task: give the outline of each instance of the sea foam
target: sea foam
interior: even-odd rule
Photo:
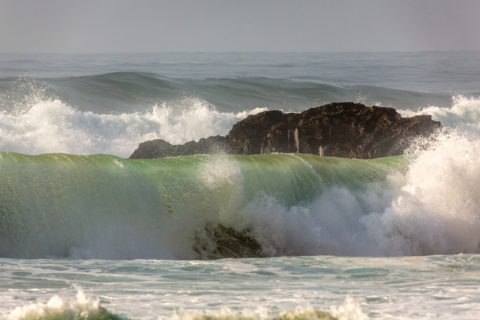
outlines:
[[[164,103],[154,105],[148,110],[144,112],[139,112],[115,114],[99,114],[89,111],[81,111],[69,105],[58,99],[40,96],[29,98],[25,105],[8,111],[0,111],[0,150],[29,154],[56,153],[85,154],[111,154],[127,158],[135,149],[140,142],[153,139],[163,139],[173,144],[177,144],[219,134],[223,135],[227,134],[233,124],[249,115],[267,110],[263,108],[257,108],[236,113],[230,112],[219,112],[211,105],[205,101],[197,98],[185,98],[176,102]]]
[[[93,300],[87,297],[81,288],[77,288],[76,299],[73,300],[63,299],[57,295],[53,296],[46,303],[38,302],[16,308],[5,318],[8,320],[51,320],[55,319],[72,320],[92,319],[117,320],[123,319],[122,317],[112,314],[99,305],[99,300]]]
[[[359,303],[350,297],[346,297],[345,301],[338,305],[332,306],[329,311],[321,311],[316,309],[311,305],[295,307],[295,310],[274,313],[269,308],[258,306],[246,306],[241,310],[236,310],[226,307],[213,311],[188,311],[176,310],[168,317],[158,317],[158,319],[187,320],[270,320],[287,320],[304,319],[327,320],[368,320],[369,318],[362,310]],[[88,298],[84,293],[82,289],[77,287],[76,299],[63,298],[55,295],[46,302],[37,302],[15,308],[6,316],[6,320],[46,320],[61,319],[68,320],[72,319],[81,320],[94,320],[98,319],[107,320],[119,320],[128,318],[112,313],[100,305],[99,300]]]

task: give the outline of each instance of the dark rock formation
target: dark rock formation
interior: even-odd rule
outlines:
[[[208,224],[202,232],[198,232],[195,237],[195,244],[193,249],[199,259],[239,258],[254,257],[265,257],[261,246],[250,234],[250,230],[244,230],[240,232],[230,227],[226,227],[220,224],[216,225]]]
[[[227,138],[220,136],[214,136],[206,138],[202,138],[198,142],[192,141],[186,143],[182,145],[173,145],[161,139],[152,140],[141,143],[139,146],[129,158],[133,159],[150,158],[148,159],[156,158],[185,155],[203,154],[225,152],[229,151]]]
[[[393,108],[377,107],[367,107],[361,104],[348,102],[350,103],[332,103],[319,107],[309,109],[301,113],[283,113],[279,111],[268,111],[250,116],[234,125],[226,137],[216,136],[201,140],[197,142],[190,141],[183,145],[173,146],[162,140],[155,140],[142,143],[130,158],[155,158],[159,157],[208,153],[222,151],[233,154],[260,154],[276,152],[290,153],[294,152],[307,153],[325,156],[360,158],[371,158],[397,155],[402,154],[414,138],[421,136],[428,136],[441,126],[440,122],[433,121],[430,116],[426,115],[403,118]]]

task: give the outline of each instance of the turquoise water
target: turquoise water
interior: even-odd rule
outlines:
[[[350,205],[358,207],[359,212],[350,212],[352,221],[389,203],[390,195],[381,188],[391,188],[385,180],[389,173],[406,166],[406,160],[400,157],[366,161],[335,158],[322,158],[310,155],[289,154],[248,156],[193,156],[151,160],[129,160],[107,155],[79,156],[60,154],[49,154],[38,156],[4,153],[0,157],[0,179],[5,182],[0,188],[0,231],[0,255],[6,257],[29,258],[61,257],[102,258],[150,258],[189,259],[217,255],[215,241],[219,236],[209,235],[209,229],[221,226],[229,228],[262,242],[262,255],[307,254],[335,253],[348,254],[332,247],[317,247],[315,241],[303,240],[311,243],[311,248],[296,245],[301,238],[283,239],[283,228],[291,228],[291,232],[301,233],[299,223],[314,223],[317,227],[331,219],[327,212],[313,216],[313,208],[321,206],[316,201],[330,203],[330,199],[323,199],[330,193],[346,193],[352,197]],[[278,219],[279,230],[269,230],[267,219]],[[268,239],[266,232],[278,232],[278,239]],[[384,198],[372,202],[368,198],[372,193]],[[302,212],[302,206],[313,206],[310,214]],[[198,249],[199,242],[205,249]],[[307,228],[304,232],[316,232]]]

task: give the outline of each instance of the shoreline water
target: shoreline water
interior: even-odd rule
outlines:
[[[79,304],[104,307],[113,314],[130,319],[188,319],[216,317],[220,319],[241,318],[270,319],[287,312],[294,313],[287,318],[306,318],[302,313],[317,310],[335,315],[332,311],[345,311],[345,317],[340,319],[435,319],[446,316],[454,316],[460,319],[475,319],[480,309],[477,292],[480,261],[478,255],[453,255],[445,256],[390,258],[360,258],[325,256],[248,259],[226,259],[214,261],[124,260],[19,260],[1,259],[2,283],[14,282],[19,286],[10,285],[10,292],[2,291],[0,295],[5,303],[0,306],[0,317],[10,314],[10,319],[22,319],[13,310],[43,309],[55,294],[60,297],[50,304],[63,310]],[[17,272],[23,272],[23,285],[18,279]],[[32,296],[36,302],[31,302]]]

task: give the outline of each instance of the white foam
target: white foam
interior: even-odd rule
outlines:
[[[219,134],[223,135],[227,134],[233,124],[249,115],[267,110],[263,108],[258,108],[237,113],[217,111],[214,107],[203,100],[194,98],[186,98],[175,103],[155,105],[148,111],[142,112],[115,114],[100,114],[78,110],[57,99],[50,99],[42,97],[37,97],[29,100],[28,105],[11,111],[0,111],[0,150],[30,154],[52,153],[93,154],[106,153],[126,157],[132,153],[140,142],[160,138],[174,144],[183,143],[188,141]]]
[[[219,155],[211,161],[204,164],[200,169],[201,178],[205,185],[210,189],[214,189],[222,187],[226,185],[234,185],[240,187],[243,181],[243,177],[240,168],[235,161],[231,159],[226,155]]]
[[[331,312],[332,316],[339,320],[368,320],[369,318],[362,310],[359,303],[351,297],[347,297],[344,302],[344,303],[339,306],[335,306],[331,308]]]
[[[480,152],[480,140],[454,133],[441,135],[438,142],[428,150],[419,153],[410,165],[407,173],[403,176],[397,176],[397,182],[400,187],[395,198],[387,209],[381,213],[373,213],[363,219],[369,233],[383,249],[384,254],[443,254],[464,252],[469,253],[480,252],[480,214],[478,210],[480,206],[480,162],[477,157]]]
[[[90,317],[94,318],[96,316],[106,312],[99,308],[99,301],[87,298],[81,288],[77,288],[77,292],[76,299],[72,300],[65,299],[55,295],[46,302],[36,302],[28,305],[15,308],[7,317],[8,320],[45,319],[51,318],[76,319]]]
[[[480,212],[480,162],[477,157],[480,152],[480,98],[457,96],[452,99],[452,107],[439,107],[431,106],[414,114],[430,114],[436,120],[440,120],[447,130],[437,135],[435,140],[427,150],[417,150],[406,174],[392,177],[392,182],[398,186],[397,194],[389,207],[383,213],[373,213],[363,219],[369,233],[383,249],[383,253],[398,254],[441,254],[467,252],[480,252]]]
[[[280,313],[272,312],[271,308],[261,306],[251,307],[240,310],[235,310],[225,307],[215,311],[187,311],[183,310],[174,312],[170,318],[177,320],[189,320],[218,319],[233,320],[237,319],[248,320],[285,319],[316,319],[320,320],[325,319],[331,319],[331,316],[339,320],[368,320],[369,318],[362,310],[359,304],[352,297],[347,297],[343,303],[337,306],[332,306],[329,312],[323,312],[316,309],[311,304],[299,305],[290,311],[281,311]]]
[[[405,173],[398,172],[388,177],[388,186],[373,184],[363,186],[361,190],[349,189],[342,187],[331,187],[311,202],[288,207],[281,204],[274,196],[260,195],[242,213],[253,230],[256,238],[262,245],[267,255],[313,255],[322,254],[345,255],[382,256],[439,254],[472,253],[480,253],[480,162],[477,157],[480,152],[480,140],[453,132],[439,136],[437,141],[427,150],[419,151],[414,156]]]
[[[449,129],[455,129],[472,134],[476,134],[480,136],[480,97],[470,97],[460,95],[452,97],[452,106],[428,106],[418,111],[406,110],[398,110],[404,116],[413,116],[423,114],[431,115],[434,120],[441,122],[443,126]]]
[[[270,255],[316,255],[320,254],[341,255],[380,255],[378,246],[368,238],[360,222],[365,213],[374,210],[376,206],[384,207],[388,200],[387,194],[373,188],[360,192],[355,192],[342,188],[335,187],[326,191],[312,202],[291,207],[283,206],[275,197],[266,195],[260,196],[245,209],[242,213],[247,219],[255,237],[261,244],[265,254]]]

